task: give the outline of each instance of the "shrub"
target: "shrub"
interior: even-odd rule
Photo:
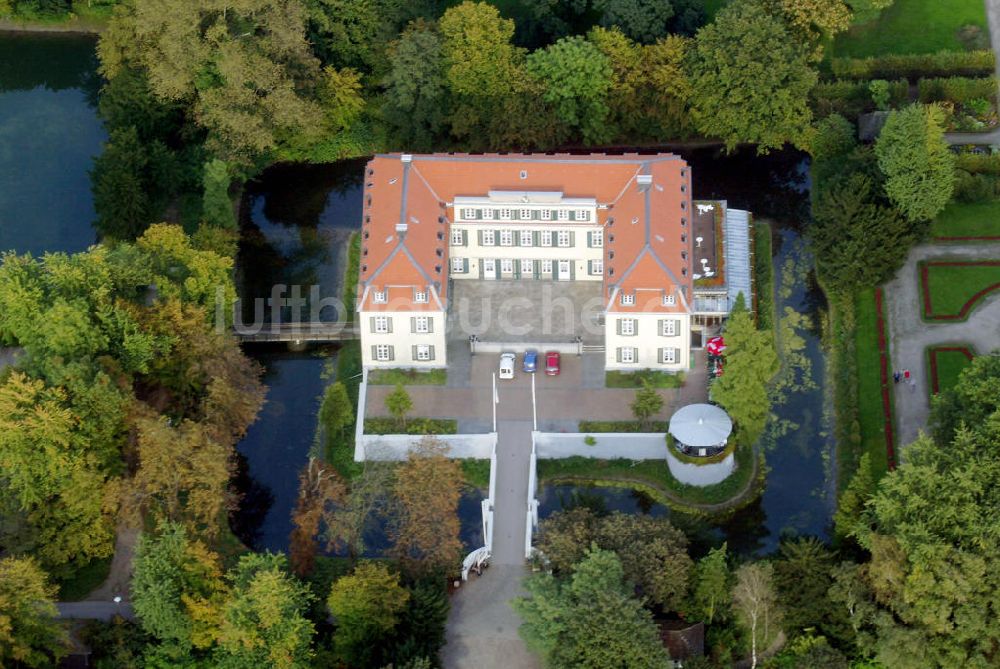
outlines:
[[[943,51],[932,54],[892,54],[861,59],[853,58],[833,58],[831,65],[832,71],[835,76],[842,79],[907,78],[960,76],[971,77],[991,75],[994,71],[994,55],[990,49],[964,52]]]
[[[589,446],[594,446],[597,442],[596,438],[591,435],[587,435],[584,440],[584,443]]]
[[[976,100],[983,100],[987,101],[996,97],[998,83],[995,77],[970,78],[966,77],[949,77],[947,78],[928,78],[920,79],[918,83],[918,94],[920,102],[926,103],[944,101],[949,101],[960,104],[964,104]]]
[[[834,112],[850,118],[875,108],[879,105],[874,99],[868,82],[840,79],[838,80],[818,83],[812,90],[810,94],[812,100],[814,113],[819,117],[826,117]],[[886,105],[890,107],[901,106],[909,101],[909,84],[905,79],[885,82]]]
[[[1000,176],[989,174],[974,174],[961,170],[957,170],[956,175],[955,189],[953,198],[961,202],[972,203],[989,201],[995,198],[1000,187]]]
[[[873,102],[878,110],[884,111],[889,109],[891,95],[889,82],[883,79],[878,79],[869,82],[868,88]]]
[[[995,154],[973,153],[958,153],[956,160],[956,167],[961,170],[974,174],[985,174],[1000,175],[1000,153]]]

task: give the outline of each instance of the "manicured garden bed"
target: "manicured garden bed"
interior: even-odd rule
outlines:
[[[395,418],[385,417],[374,417],[364,419],[364,434],[380,435],[395,434],[422,435],[432,435],[457,434],[457,420],[451,419],[423,418],[409,418],[402,426]]]
[[[993,240],[1000,241],[1000,200],[970,203],[951,202],[942,212],[932,224],[931,231],[936,241],[951,242],[968,242]]]
[[[975,308],[986,296],[1000,288],[1000,260],[928,260],[919,263],[918,270],[923,319],[929,321],[964,321]]]
[[[653,370],[642,370],[635,372],[606,371],[606,388],[641,388],[645,382],[655,388],[677,388],[682,386],[685,378],[682,372],[676,374]]]
[[[394,386],[399,383],[405,386],[414,385],[445,385],[447,375],[445,369],[420,370],[414,369],[377,369],[369,371],[368,382],[372,385],[385,385]]]
[[[668,422],[664,421],[650,421],[647,423],[642,423],[638,421],[580,421],[578,428],[579,432],[584,433],[611,433],[615,432],[630,433],[650,433],[659,432],[666,433],[668,428]]]
[[[953,388],[958,382],[960,373],[971,364],[974,354],[973,348],[966,345],[957,344],[928,347],[926,352],[930,382],[929,387],[929,394],[933,395]]]
[[[892,6],[882,11],[876,20],[864,24],[852,26],[848,31],[837,36],[831,49],[832,55],[839,57],[862,57],[893,53],[928,53],[944,50],[961,50],[965,48],[958,37],[959,28],[968,25],[975,25],[987,32],[985,9],[983,0],[895,0]]]

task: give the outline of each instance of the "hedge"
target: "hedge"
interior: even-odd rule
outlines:
[[[824,117],[835,112],[850,118],[875,108],[868,81],[856,81],[841,79],[840,80],[818,83],[810,93],[817,116]],[[909,83],[904,79],[889,81],[890,107],[904,106],[909,100]]]
[[[928,78],[920,79],[918,83],[918,91],[919,101],[925,103],[944,101],[948,101],[960,104],[976,99],[995,100],[998,89],[998,83],[995,77],[972,78],[964,77],[950,77],[948,78]]]
[[[969,77],[988,76],[994,73],[994,55],[990,49],[964,52],[944,51],[932,54],[890,54],[882,56],[861,59],[853,58],[833,58],[831,64],[832,73],[838,78],[847,79],[882,79],[961,76]]]
[[[1000,175],[1000,153],[996,154],[974,153],[958,153],[956,159],[956,167],[961,170],[974,174],[985,174]]]

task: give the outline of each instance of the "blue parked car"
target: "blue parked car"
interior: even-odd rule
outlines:
[[[535,373],[537,366],[537,359],[538,355],[536,350],[529,350],[525,352],[523,360],[523,371],[527,373]]]

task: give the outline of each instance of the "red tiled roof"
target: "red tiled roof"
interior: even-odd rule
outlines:
[[[566,198],[595,198],[598,204],[598,222],[605,226],[605,296],[609,301],[614,291],[637,292],[636,307],[622,307],[616,299],[612,310],[684,311],[691,294],[691,243],[689,228],[681,225],[690,215],[690,172],[684,160],[671,154],[644,155],[494,154],[445,154],[413,155],[405,163],[402,154],[377,155],[367,164],[365,178],[362,265],[358,290],[359,309],[416,309],[439,308],[432,297],[430,305],[407,303],[404,292],[395,288],[431,287],[445,301],[448,271],[448,227],[454,216],[454,208],[447,206],[459,196],[485,196],[492,190],[562,192]],[[390,289],[400,299],[376,306],[364,288]],[[662,306],[663,290],[678,295],[676,307]],[[640,175],[648,175],[649,184],[640,184]],[[405,223],[405,233],[396,228]]]

